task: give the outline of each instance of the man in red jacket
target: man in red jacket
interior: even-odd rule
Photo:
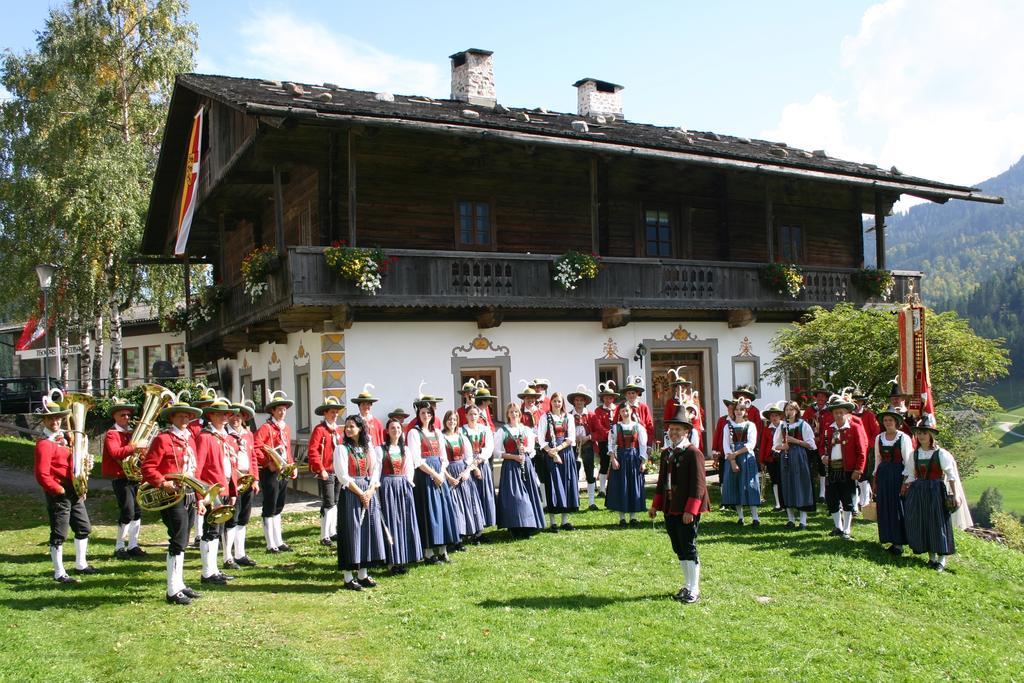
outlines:
[[[868,444],[864,429],[851,415],[855,407],[851,400],[843,396],[834,396],[828,405],[833,417],[824,434],[825,447],[821,458],[827,472],[826,504],[836,526],[830,534],[849,539],[853,513],[854,491],[865,470]]]
[[[657,441],[655,437],[653,419],[650,407],[639,398],[644,391],[641,376],[630,377],[622,392],[625,401],[633,411],[634,420],[644,427],[647,433],[648,450],[650,450]]]
[[[262,518],[268,553],[288,552],[293,549],[284,542],[281,517],[287,499],[288,481],[283,479],[275,460],[268,452],[272,450],[279,454],[285,465],[294,463],[292,452],[290,427],[285,421],[287,411],[294,403],[281,391],[273,391],[264,409],[271,417],[256,431],[255,442],[263,500]],[[297,471],[291,471],[290,480],[297,478]]]
[[[819,455],[823,455],[825,451],[823,436],[826,429],[832,420],[832,415],[827,406],[829,393],[825,387],[817,387],[812,390],[814,403],[804,410],[802,417],[812,428],[818,448]],[[825,478],[826,472],[823,467],[817,467],[817,473],[819,477],[819,500],[825,500]],[[816,472],[812,472],[812,478]]]
[[[166,474],[181,473],[194,477],[199,468],[195,441],[187,426],[190,420],[201,415],[201,411],[182,401],[176,401],[160,412],[159,420],[170,423],[169,428],[159,433],[153,440],[141,466],[143,481],[155,488],[162,488],[169,494],[179,492],[181,484],[166,478]],[[188,544],[190,531],[197,506],[205,513],[202,501],[197,504],[194,493],[188,492],[178,503],[160,511],[161,517],[167,529],[168,535],[166,601],[171,604],[187,605],[201,594],[187,587],[183,578],[184,549]]]
[[[221,491],[218,503],[234,505],[237,498],[237,457],[235,440],[229,436],[226,430],[227,421],[236,410],[225,398],[217,398],[203,409],[205,425],[195,443],[198,463],[197,478],[209,485],[219,485]],[[223,524],[214,522],[208,510],[203,520],[200,552],[202,564],[201,582],[223,585],[235,577],[220,572],[217,565],[219,546]]]
[[[224,569],[236,569],[256,566],[255,561],[248,557],[246,551],[247,525],[251,515],[253,497],[260,492],[259,479],[259,471],[255,451],[255,437],[248,425],[255,420],[255,403],[244,398],[240,403],[233,403],[232,407],[237,411],[228,419],[227,432],[235,441],[237,471],[240,479],[244,476],[251,476],[254,480],[247,490],[238,492],[235,504],[235,515],[225,523]]]
[[[701,514],[711,509],[706,486],[703,454],[692,445],[688,438],[693,426],[685,408],[681,407],[674,416],[666,421],[669,445],[663,451],[654,498],[648,513],[651,518],[655,518],[659,510],[664,511],[666,529],[683,571],[685,584],[673,598],[685,604],[695,603],[699,600],[700,592],[699,584],[700,568],[696,542]]]
[[[137,447],[131,443],[132,430],[130,420],[135,411],[135,406],[117,398],[112,399],[111,417],[114,423],[105,435],[102,453],[102,474],[112,480],[112,485],[119,511],[117,535],[115,545],[114,556],[121,560],[145,556],[145,551],[137,544],[141,527],[141,510],[135,502],[139,483],[128,479],[122,466],[123,461],[128,457],[137,453],[144,453],[144,449]]]
[[[91,526],[85,504],[85,496],[78,496],[72,484],[73,472],[72,451],[61,427],[62,420],[70,414],[70,410],[62,410],[47,398],[39,418],[43,429],[43,438],[36,442],[34,470],[36,479],[44,491],[50,525],[49,545],[55,581],[62,584],[78,584],[79,580],[68,575],[63,564],[63,546],[70,525],[75,535],[75,572],[79,574],[94,574],[98,571],[87,563],[87,544]]]
[[[384,440],[384,427],[380,420],[373,415],[371,411],[373,404],[379,400],[371,395],[369,389],[374,387],[372,384],[367,383],[359,394],[350,400],[357,406],[358,412],[363,421],[372,446],[379,448],[383,446]]]
[[[599,484],[598,496],[602,498],[606,497],[607,480],[610,463],[608,436],[612,426],[617,420],[617,408],[616,401],[619,397],[614,388],[614,382],[610,380],[598,385],[598,395],[602,402],[593,412],[590,425],[592,437],[598,458]]]
[[[859,420],[864,429],[867,438],[868,450],[868,460],[863,476],[859,482],[856,490],[855,509],[868,505],[871,501],[871,485],[874,469],[874,442],[881,430],[876,414],[866,404],[868,397],[862,393],[855,393],[852,397],[856,407],[852,415]]]
[[[310,473],[317,479],[318,490],[321,500],[320,518],[321,526],[320,544],[326,547],[332,547],[337,535],[337,505],[341,495],[342,487],[334,471],[334,453],[344,438],[342,428],[337,421],[343,407],[335,396],[328,396],[320,406],[315,409],[315,414],[324,418],[315,426],[310,436],[307,453]]]

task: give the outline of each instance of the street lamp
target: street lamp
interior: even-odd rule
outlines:
[[[43,295],[44,311],[43,309],[44,343],[43,362],[45,383],[44,386],[44,398],[49,395],[50,390],[49,381],[49,360],[48,356],[49,342],[48,294],[52,284],[53,277],[57,269],[56,265],[44,263],[36,266],[36,272]]]

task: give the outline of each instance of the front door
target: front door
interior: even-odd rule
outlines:
[[[484,380],[487,384],[489,390],[495,398],[491,406],[492,418],[497,422],[504,422],[504,410],[505,406],[500,404],[502,395],[500,383],[502,375],[499,368],[488,367],[484,368],[464,368],[460,370],[459,382],[458,386],[460,387],[470,380]],[[461,404],[461,396],[456,394],[457,405],[456,410]]]
[[[674,393],[670,383],[674,377],[667,372],[682,366],[681,375],[693,383],[693,387],[698,393],[700,404],[704,407],[706,414],[711,415],[707,403],[708,396],[704,390],[704,353],[700,351],[691,351],[659,350],[655,349],[650,352],[651,385],[649,394],[645,398],[651,409],[655,427],[655,434],[661,440],[665,434],[664,421],[664,406]]]

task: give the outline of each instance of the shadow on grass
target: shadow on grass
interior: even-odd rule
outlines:
[[[587,594],[568,595],[528,596],[501,600],[495,599],[489,599],[478,602],[477,606],[487,608],[546,609],[583,610],[598,609],[611,605],[626,603],[666,599],[668,594],[651,594],[616,597],[608,596],[598,596]]]

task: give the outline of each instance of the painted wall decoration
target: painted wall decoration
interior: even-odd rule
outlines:
[[[679,341],[696,340],[697,336],[691,333],[680,324],[668,334],[663,337],[663,341]]]
[[[603,354],[602,358],[607,359],[623,359],[623,357],[618,354],[618,344],[611,336],[603,343]]]
[[[510,355],[510,349],[506,346],[496,345],[481,334],[479,334],[466,345],[454,347],[451,351],[451,357],[458,357],[459,353],[468,355],[473,351],[481,351],[488,350],[501,353],[506,357]]]
[[[321,334],[321,350],[322,384],[324,396],[333,396],[343,403],[345,402],[346,392],[345,337],[344,332]],[[303,350],[300,344],[300,352]]]

